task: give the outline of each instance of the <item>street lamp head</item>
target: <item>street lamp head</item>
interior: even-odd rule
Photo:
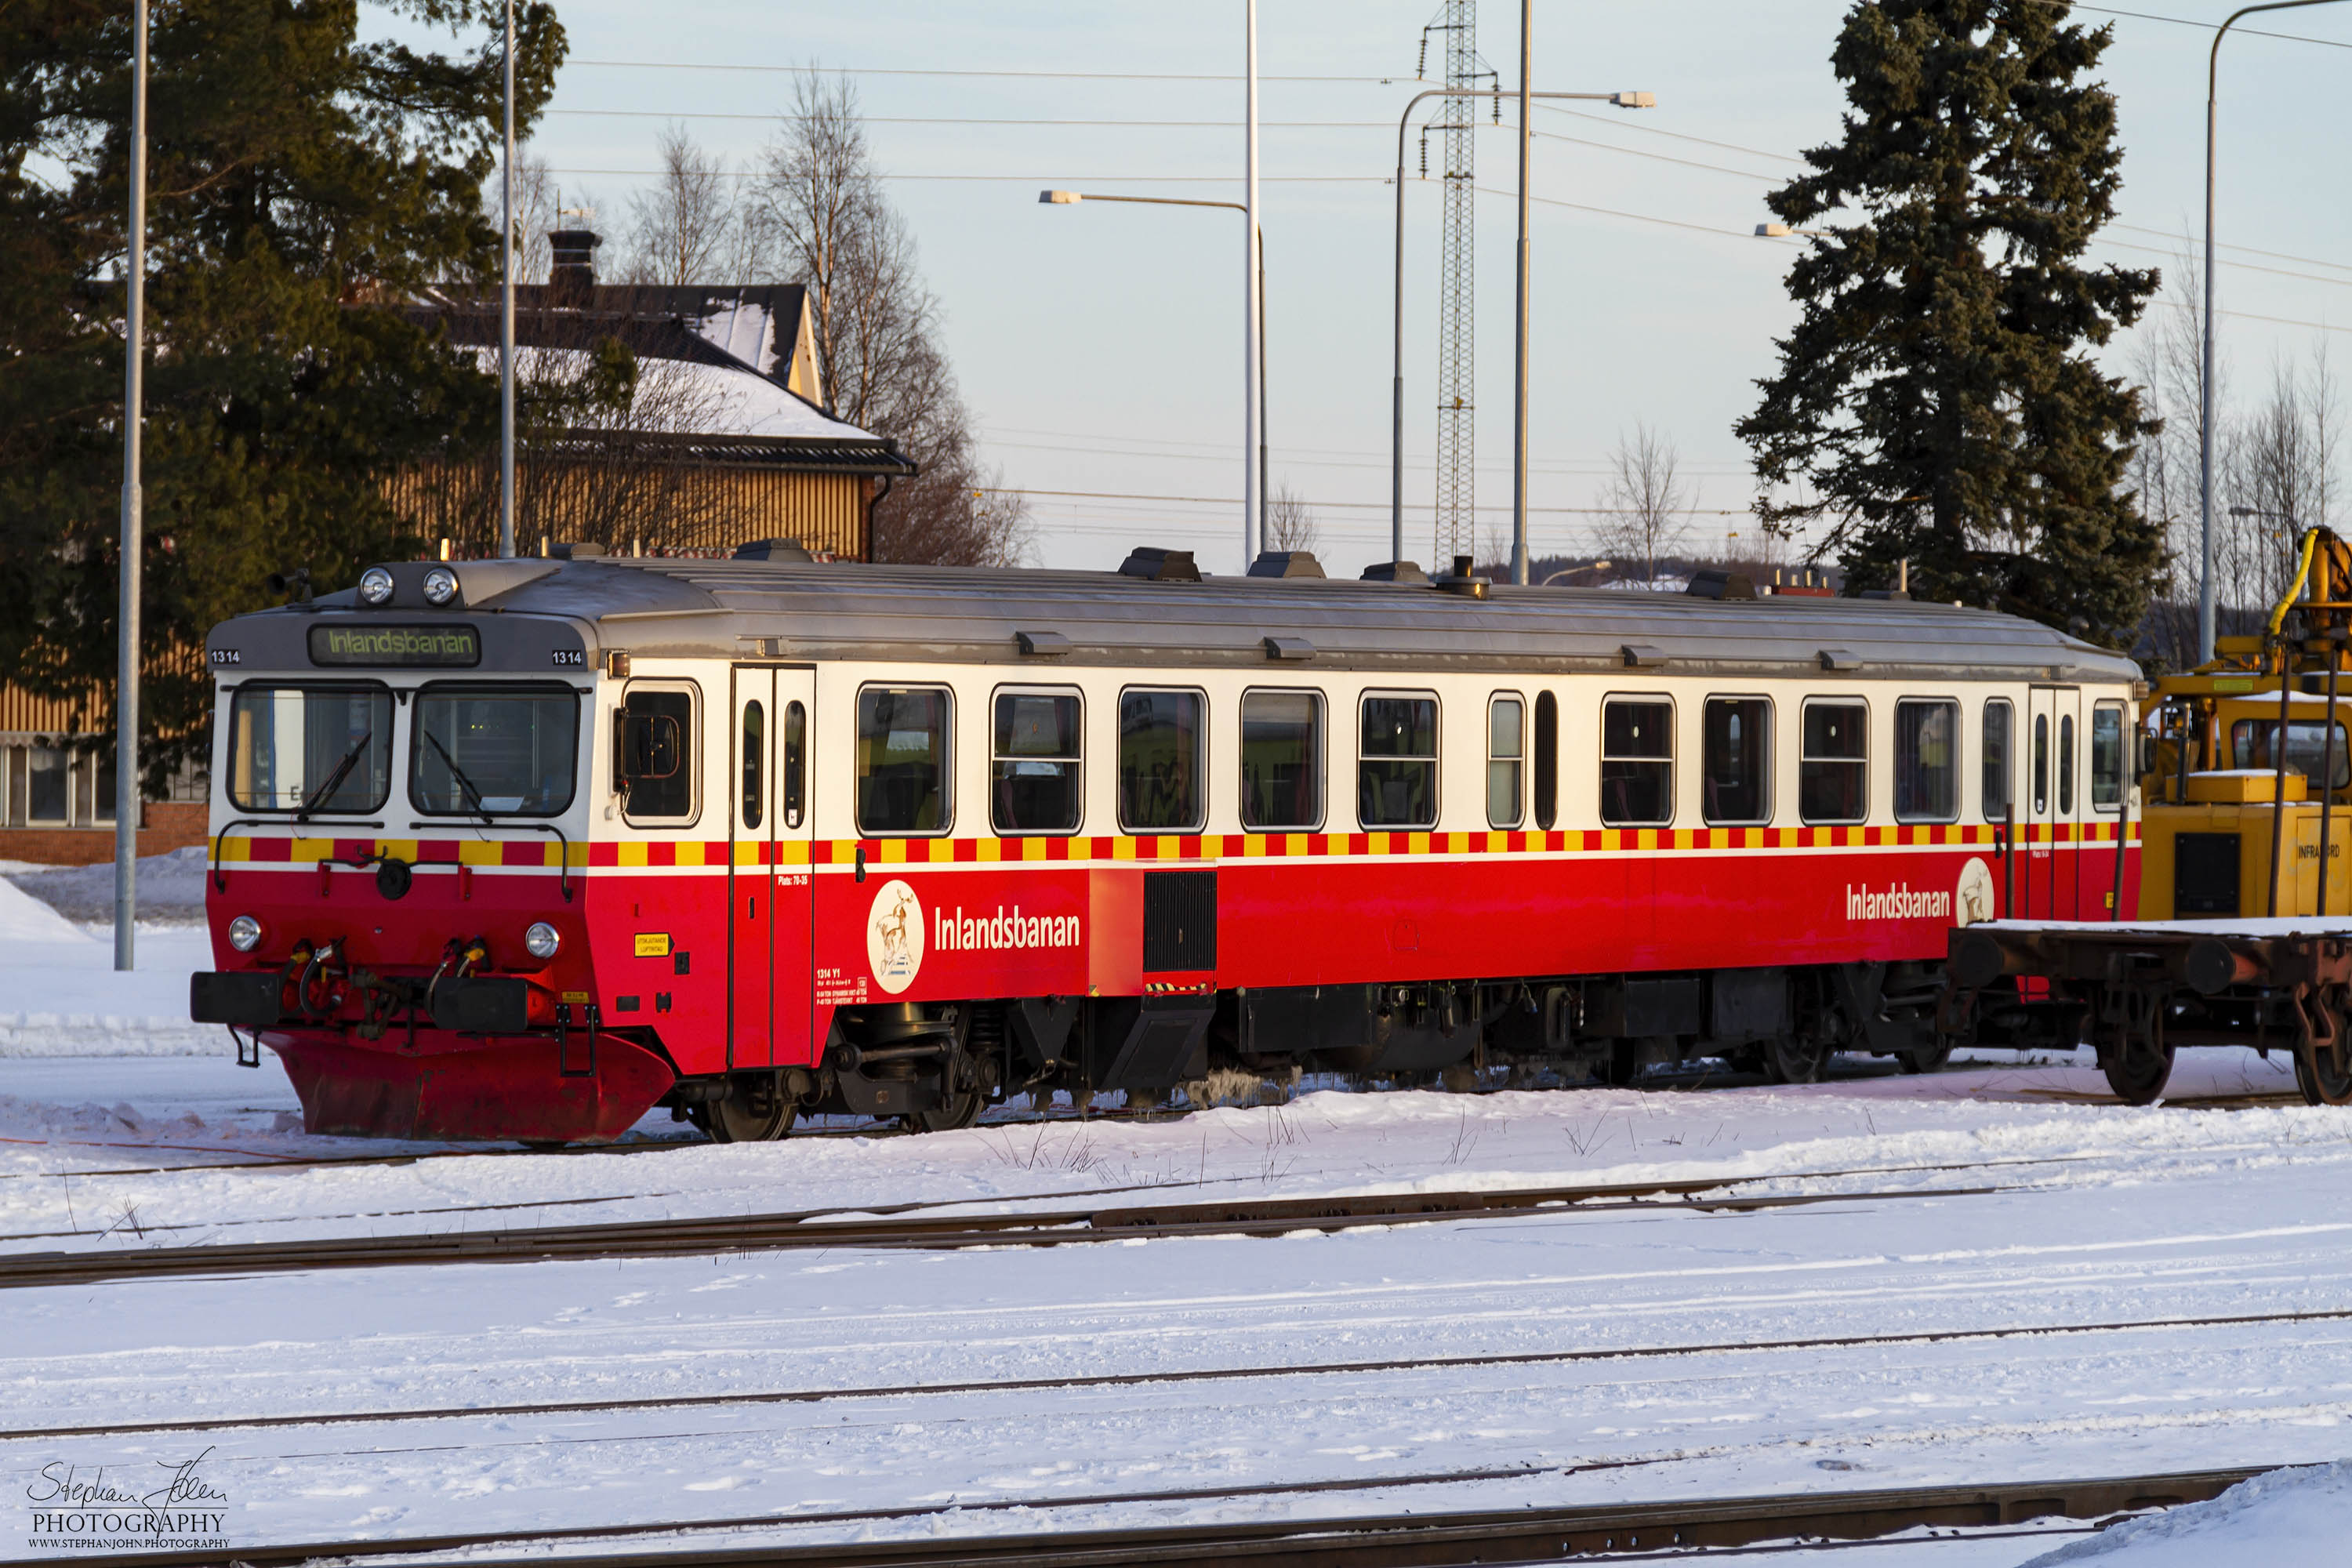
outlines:
[[[1622,91],[1611,94],[1610,101],[1612,106],[1623,109],[1649,109],[1656,107],[1655,94],[1646,91]]]
[[[1085,199],[1079,192],[1049,189],[1041,192],[1039,199],[1041,205],[1075,205]]]
[[[1756,224],[1754,230],[1754,236],[1761,237],[1787,237],[1793,232],[1790,226],[1780,223],[1768,222]]]

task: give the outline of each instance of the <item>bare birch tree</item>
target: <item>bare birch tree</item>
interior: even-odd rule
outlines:
[[[1322,545],[1320,521],[1306,502],[1286,483],[1275,485],[1265,503],[1263,548],[1278,552],[1318,552]]]
[[[1601,550],[1614,557],[1622,567],[1635,561],[1643,563],[1644,581],[1654,588],[1659,562],[1679,551],[1690,528],[1691,499],[1688,484],[1680,472],[1678,450],[1672,439],[1638,422],[1631,437],[1621,436],[1610,459],[1612,472],[1604,491],[1608,514],[1595,531]]]
[[[676,287],[740,283],[750,265],[734,181],[727,162],[700,148],[683,127],[674,123],[665,128],[656,142],[661,172],[653,188],[632,195],[629,245],[620,276],[631,283]]]

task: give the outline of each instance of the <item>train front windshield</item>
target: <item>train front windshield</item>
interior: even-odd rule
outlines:
[[[231,709],[229,792],[233,804],[243,811],[368,813],[381,808],[389,792],[394,736],[394,700],[383,686],[248,685],[236,690]]]
[[[557,815],[568,808],[573,796],[580,703],[574,692],[562,688],[427,687],[415,700],[414,738],[411,747],[411,796],[419,811],[438,815]]]

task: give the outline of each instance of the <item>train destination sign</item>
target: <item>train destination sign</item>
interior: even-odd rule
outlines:
[[[476,627],[459,625],[447,626],[330,625],[310,627],[307,645],[313,666],[393,667],[475,667],[480,662],[479,635]]]

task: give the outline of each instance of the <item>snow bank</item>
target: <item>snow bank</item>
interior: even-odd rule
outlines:
[[[189,1021],[189,974],[213,966],[209,936],[201,927],[140,927],[136,947],[136,969],[126,973],[113,970],[111,941],[97,939],[5,881],[0,881],[0,1058],[212,1055],[231,1049],[225,1029]]]
[[[21,943],[43,944],[91,945],[91,938],[48,904],[26,893],[7,879],[0,879],[0,942],[12,947]]]
[[[199,923],[203,921],[207,847],[196,846],[139,859],[136,876],[137,913],[142,923]],[[29,868],[5,873],[5,881],[42,901],[70,921],[108,923],[113,916],[114,870],[111,861],[87,866]]]
[[[2262,1564],[2262,1568],[2338,1568],[2352,1552],[2345,1538],[2347,1520],[2352,1520],[2352,1460],[2335,1464],[2274,1470],[2237,1485],[2212,1500],[2122,1523],[2096,1536],[2033,1559],[2024,1568],[2095,1560],[2115,1568],[2210,1568],[2216,1563]]]

